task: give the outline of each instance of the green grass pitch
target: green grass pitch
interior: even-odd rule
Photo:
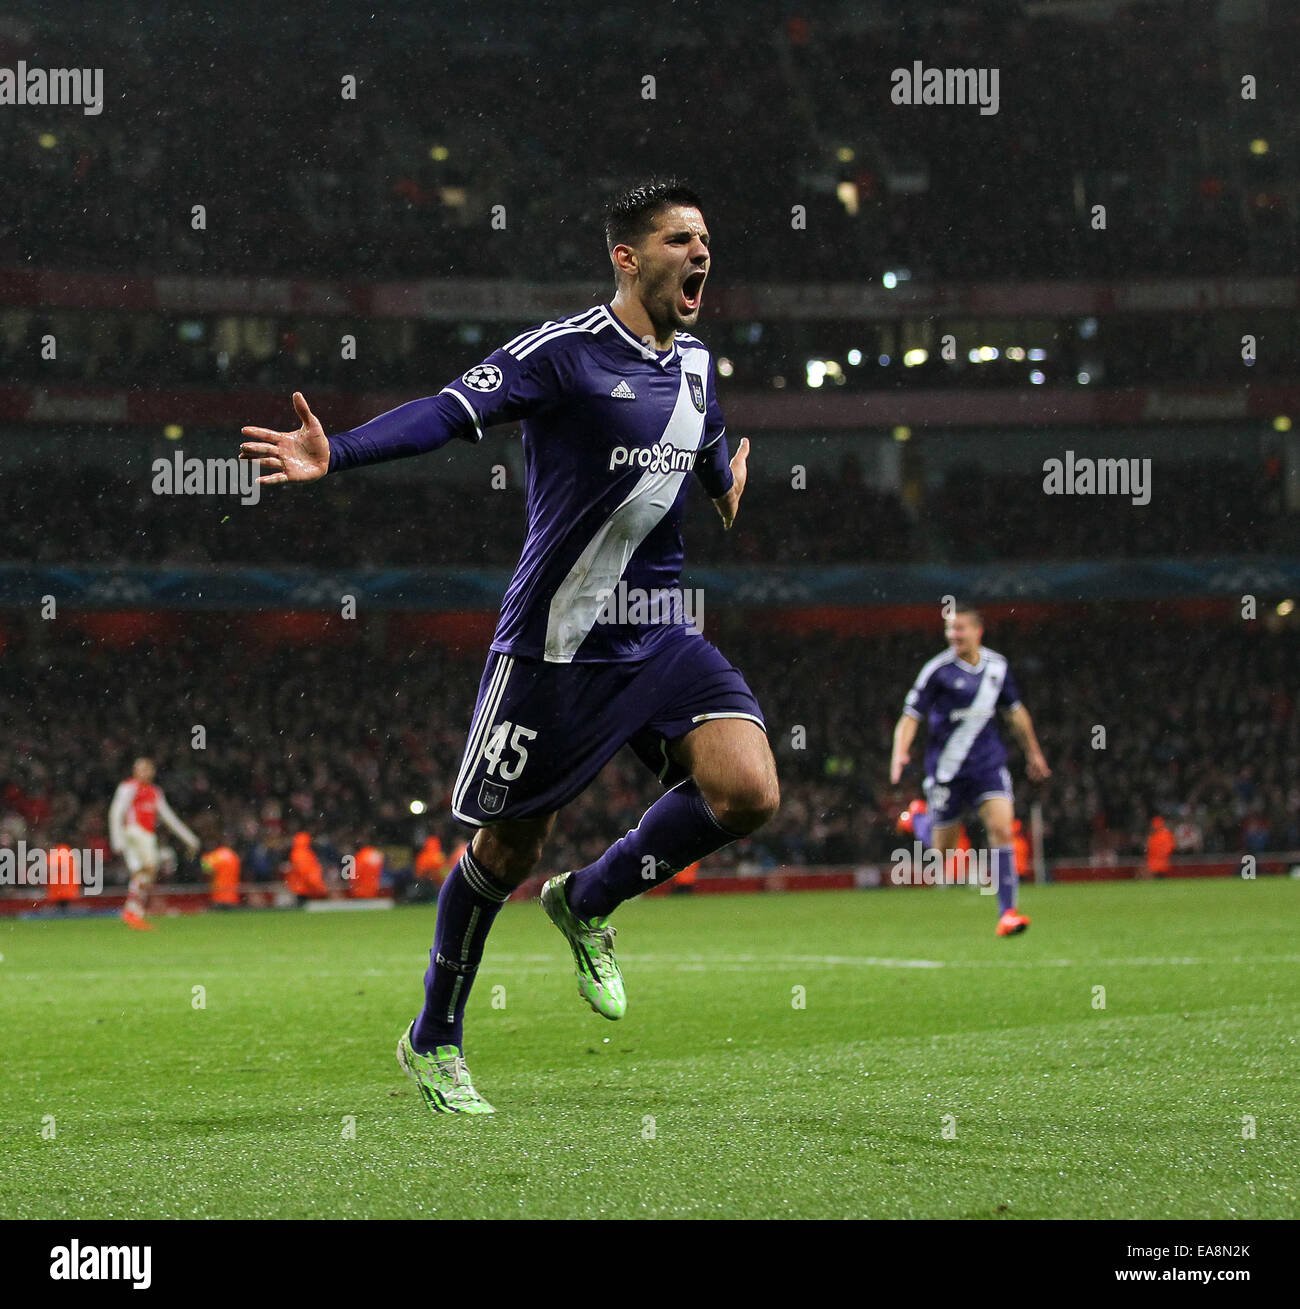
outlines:
[[[396,1037],[418,1008],[433,909],[330,915],[271,912],[161,919],[156,933],[134,934],[112,920],[0,923],[1,1217],[1007,1217],[1295,1217],[1300,1149],[1298,882],[1276,879],[1027,888],[1022,900],[1035,925],[1021,938],[995,939],[993,902],[968,889],[669,898],[629,903],[616,916],[630,1012],[619,1024],[596,1017],[578,998],[565,945],[535,904],[508,905],[498,918],[469,1008],[467,1053],[477,1084],[499,1112],[481,1120],[432,1115],[394,1063]]]

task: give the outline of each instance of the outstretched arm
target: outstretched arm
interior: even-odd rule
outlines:
[[[157,814],[172,831],[178,837],[185,843],[192,854],[199,849],[200,843],[197,837],[176,815],[166,801],[160,790],[157,796]]]
[[[1040,748],[1029,713],[1023,704],[1017,704],[1007,715],[1008,726],[1025,754],[1027,767],[1027,774],[1031,781],[1042,781],[1051,775],[1051,771]]]
[[[242,428],[243,435],[251,439],[240,445],[240,459],[261,460],[260,484],[311,481],[343,469],[425,453],[438,448],[474,427],[476,436],[480,435],[473,412],[452,392],[446,392],[404,404],[349,432],[327,437],[301,392],[294,392],[293,403],[302,425],[295,431],[281,432],[251,426]]]

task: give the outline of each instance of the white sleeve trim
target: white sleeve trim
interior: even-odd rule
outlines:
[[[480,419],[478,414],[462,394],[449,386],[443,388],[442,393],[450,394],[458,400],[472,420],[476,434],[476,442],[483,439],[484,434]]]

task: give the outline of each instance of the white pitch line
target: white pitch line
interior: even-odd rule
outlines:
[[[698,964],[764,967],[776,964],[809,964],[814,965],[933,969],[946,968],[1062,968],[1107,966],[1142,967],[1271,964],[1300,964],[1300,954],[1240,957],[1173,957],[1101,958],[1038,960],[1009,959],[995,960],[931,960],[867,956],[863,957],[829,955],[706,956],[655,956],[630,953],[623,957],[630,963],[649,962],[685,966]]]
[[[769,968],[775,965],[917,969],[970,968],[1052,968],[1147,967],[1289,965],[1300,963],[1300,954],[1217,957],[1159,957],[1034,960],[936,960],[867,956],[811,955],[784,955],[692,956],[642,955],[624,954],[623,963],[669,966],[690,971],[742,971]],[[263,960],[260,967],[239,966],[240,975],[278,973],[284,968],[293,968],[297,976],[315,978],[345,977],[354,979],[407,976],[419,967],[299,969],[297,959]],[[483,975],[509,973],[546,973],[565,968],[567,959],[556,955],[489,955],[480,966]],[[133,972],[130,980],[139,982],[161,976],[189,978],[220,973],[220,964],[195,964],[191,966],[176,965]],[[124,973],[60,969],[60,977],[87,980],[123,981]],[[0,980],[39,982],[47,975],[41,973],[0,971]]]

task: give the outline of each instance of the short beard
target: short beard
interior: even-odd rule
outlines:
[[[670,331],[676,331],[682,326],[674,299],[670,299],[667,303],[665,317],[662,322],[657,319],[649,304],[646,305],[646,310],[656,334],[656,340],[662,339]],[[676,294],[674,289],[672,296]]]

